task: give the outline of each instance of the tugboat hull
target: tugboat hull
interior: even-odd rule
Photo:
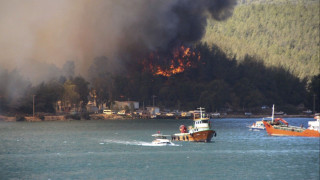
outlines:
[[[213,130],[204,130],[206,131],[202,131],[193,133],[181,133],[172,135],[172,140],[175,141],[185,141],[202,142],[210,142],[213,136],[216,136],[216,132]]]

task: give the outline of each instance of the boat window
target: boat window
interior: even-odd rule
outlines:
[[[202,120],[202,123],[208,123],[208,120]]]

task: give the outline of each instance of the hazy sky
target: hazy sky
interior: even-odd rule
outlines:
[[[0,59],[1,65],[10,68],[24,66],[35,60],[48,63],[52,63],[61,67],[66,60],[73,60],[79,62],[78,65],[84,63],[91,60],[94,56],[107,55],[115,45],[110,46],[118,37],[114,22],[112,15],[114,10],[108,9],[109,0],[103,3],[100,1],[78,0],[30,0],[26,1],[16,0],[2,0],[0,4]]]

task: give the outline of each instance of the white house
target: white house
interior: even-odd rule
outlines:
[[[146,107],[148,112],[152,115],[159,114],[160,112],[160,108],[158,107]]]

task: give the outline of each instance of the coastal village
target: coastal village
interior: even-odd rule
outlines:
[[[183,111],[179,110],[172,110],[155,106],[154,103],[150,106],[145,106],[137,101],[114,101],[110,108],[106,104],[96,105],[98,104],[94,101],[89,101],[85,108],[86,109],[80,109],[81,106],[72,105],[69,103],[63,103],[60,101],[56,102],[55,109],[56,113],[47,113],[37,112],[35,108],[34,114],[10,116],[6,116],[0,115],[0,120],[5,121],[51,121],[74,120],[111,120],[134,119],[193,119],[194,110]],[[206,116],[210,118],[260,118],[270,114],[271,109],[267,105],[263,105],[263,106],[256,108],[254,112],[248,111],[235,111],[229,108],[221,112],[207,112]],[[301,107],[301,112],[297,114],[293,115],[291,114],[289,115],[282,111],[275,112],[276,115],[280,117],[313,117],[313,111],[309,110],[303,111],[303,107]]]

